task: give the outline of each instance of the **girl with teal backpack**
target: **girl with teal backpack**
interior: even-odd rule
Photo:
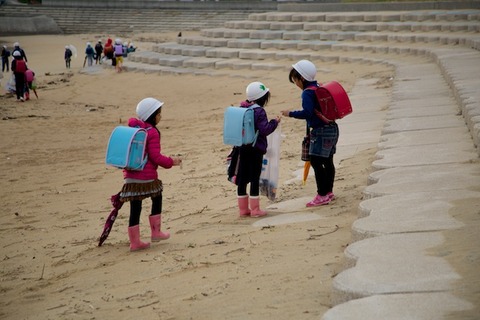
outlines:
[[[130,202],[130,214],[128,232],[130,243],[130,250],[133,251],[148,248],[150,243],[141,241],[139,224],[142,207],[142,201],[147,198],[151,198],[152,204],[149,220],[151,232],[151,240],[156,241],[168,239],[171,235],[167,232],[161,232],[162,197],[163,187],[162,181],[158,179],[158,175],[157,170],[159,166],[168,169],[174,166],[179,166],[183,160],[179,157],[172,157],[166,156],[161,153],[160,133],[156,126],[161,121],[161,108],[164,103],[154,98],[146,98],[138,103],[136,110],[138,118],[130,118],[127,124],[131,127],[136,127],[145,129],[147,134],[145,150],[147,160],[145,165],[142,170],[134,170],[124,169],[123,172],[125,183],[119,195],[121,202]]]
[[[246,89],[247,100],[241,103],[241,106],[253,110],[254,118],[254,128],[257,133],[254,142],[237,147],[239,152],[238,169],[235,181],[237,185],[237,198],[240,217],[252,216],[250,217],[260,217],[268,214],[260,208],[260,201],[259,197],[260,189],[260,179],[263,157],[267,150],[267,136],[274,132],[280,122],[280,117],[268,121],[267,115],[264,109],[270,98],[270,94],[269,89],[262,82],[251,82]],[[247,185],[250,184],[250,194],[247,193]]]

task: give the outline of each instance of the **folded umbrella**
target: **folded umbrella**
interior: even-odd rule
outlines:
[[[116,194],[111,196],[111,202],[113,206],[113,208],[111,212],[107,218],[103,231],[100,237],[98,246],[101,246],[103,243],[107,238],[109,234],[120,209],[123,205],[123,202],[120,201],[120,193]]]
[[[311,167],[310,161],[305,161],[304,167],[303,178],[303,185],[307,184],[306,183],[307,178],[309,173],[310,165]]]

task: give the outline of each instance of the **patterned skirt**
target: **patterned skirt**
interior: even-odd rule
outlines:
[[[144,182],[146,183],[138,182],[130,182],[124,184],[120,193],[120,201],[125,202],[136,200],[142,200],[146,198],[153,198],[162,195],[163,185],[161,180],[156,179],[150,182]]]

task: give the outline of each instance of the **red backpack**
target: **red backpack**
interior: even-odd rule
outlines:
[[[23,73],[27,70],[27,66],[25,61],[22,59],[18,59],[17,61],[16,59],[15,72],[18,73]]]
[[[321,85],[317,87],[308,87],[307,89],[311,90],[315,90],[316,96],[320,106],[320,110],[315,109],[315,113],[320,119],[326,123],[328,123],[344,117],[352,112],[352,107],[348,96],[345,90],[339,83],[335,81],[331,81]]]

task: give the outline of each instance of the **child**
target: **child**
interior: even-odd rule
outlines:
[[[1,53],[2,65],[2,72],[5,72],[5,68],[8,73],[10,68],[9,63],[9,58],[11,54],[6,45],[3,45]]]
[[[96,58],[96,64],[101,64],[101,56],[104,48],[103,48],[101,39],[100,38],[95,46]]]
[[[112,40],[113,39],[109,38],[107,39],[107,43],[105,44],[103,52],[106,59],[111,59],[112,61],[112,66],[115,66],[116,64],[116,60],[114,57],[114,49],[112,44]]]
[[[260,82],[251,82],[246,89],[247,100],[240,105],[244,107],[254,108],[254,119],[255,129],[258,133],[257,140],[252,144],[240,146],[240,157],[236,179],[237,187],[237,195],[239,211],[240,216],[262,217],[268,213],[260,209],[259,192],[259,183],[262,166],[263,156],[266,152],[267,148],[267,136],[275,130],[280,122],[280,117],[268,121],[264,108],[268,103],[270,96],[269,88],[266,88],[264,84]],[[247,184],[250,183],[250,203],[247,191]]]
[[[15,89],[17,98],[17,102],[25,102],[24,96],[25,84],[25,72],[28,68],[26,63],[23,59],[20,51],[14,51],[13,54],[14,59],[12,62],[11,69],[14,74],[15,78]]]
[[[36,92],[35,75],[35,73],[33,70],[29,69],[28,68],[25,72],[25,79],[26,83],[25,90],[25,99],[28,100],[30,99],[30,91],[28,90],[32,89],[37,97],[38,99],[38,96]]]
[[[333,160],[339,135],[338,125],[333,121],[325,123],[316,115],[315,110],[321,110],[314,90],[318,85],[315,79],[316,73],[316,68],[314,64],[307,60],[301,60],[292,66],[289,76],[289,81],[302,90],[302,110],[294,111],[285,110],[281,112],[285,116],[306,120],[307,128],[310,133],[310,145],[309,152],[311,165],[314,169],[317,188],[317,194],[314,199],[306,204],[307,207],[311,207],[325,205],[331,202],[335,197],[333,193],[333,187],[335,175],[335,168]]]
[[[86,61],[88,61],[88,66],[92,66],[93,64],[93,63],[95,52],[90,42],[87,42],[87,46],[85,50],[85,55],[86,53],[85,60]],[[84,64],[85,66],[85,63]]]
[[[133,251],[144,249],[149,247],[151,243],[145,243],[140,240],[140,234],[139,225],[143,199],[150,197],[152,201],[151,216],[150,214],[149,219],[151,230],[151,241],[158,241],[170,238],[170,233],[161,231],[162,195],[163,188],[162,181],[158,179],[158,175],[157,170],[158,166],[168,169],[174,166],[180,165],[182,161],[180,157],[169,157],[161,154],[160,133],[156,126],[161,121],[161,108],[164,103],[154,98],[146,98],[138,103],[136,110],[138,118],[130,118],[127,124],[131,127],[136,127],[145,128],[147,132],[146,152],[148,157],[148,160],[143,170],[139,171],[124,170],[124,175],[125,183],[120,194],[121,201],[124,202],[130,201],[130,214],[128,232],[130,243],[130,250]]]
[[[121,40],[120,39],[116,39],[115,41],[115,45],[113,46],[116,63],[116,70],[117,72],[121,72],[123,69],[122,70],[123,60],[123,45]]]
[[[71,65],[71,58],[73,54],[71,50],[68,45],[66,46],[65,47],[64,58],[67,70],[68,69],[70,69]]]

